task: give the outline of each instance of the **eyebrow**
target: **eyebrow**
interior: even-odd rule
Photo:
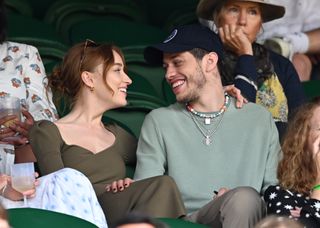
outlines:
[[[123,64],[121,63],[114,63],[113,65],[121,66],[122,68]]]

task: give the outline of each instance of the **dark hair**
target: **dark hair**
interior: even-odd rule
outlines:
[[[316,97],[311,101],[299,107],[296,111],[293,117],[289,122],[287,131],[282,145],[283,157],[279,163],[277,172],[280,185],[284,188],[308,195],[313,186],[318,174],[317,165],[312,152],[307,147],[311,127],[310,125],[310,121],[316,108],[320,107],[320,97]]]
[[[203,49],[197,48],[195,48],[189,51],[197,60],[201,60],[205,55],[209,53],[209,52]]]
[[[85,46],[87,42],[83,42],[72,46],[64,57],[61,65],[55,68],[52,73],[48,78],[48,87],[52,88],[53,92],[58,92],[62,96],[67,96],[71,105],[75,102],[80,91],[84,84],[81,78],[81,72],[86,71],[93,72],[96,66],[102,63],[103,65],[103,76],[105,80],[106,86],[112,91],[111,87],[106,82],[107,71],[111,68],[114,63],[113,51],[117,52],[121,57],[125,64],[124,56],[119,48],[111,44],[105,44],[97,45],[99,44]],[[79,69],[81,64],[81,70]]]
[[[133,224],[144,223],[152,225],[156,228],[167,228],[167,226],[163,223],[144,214],[138,213],[134,212],[136,213],[130,213],[115,223],[115,224],[111,227],[116,228],[122,225]]]
[[[7,33],[6,29],[7,31],[7,25],[6,10],[4,4],[4,0],[0,0],[0,44],[4,42],[6,39]]]

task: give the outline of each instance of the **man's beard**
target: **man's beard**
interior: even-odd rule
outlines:
[[[194,86],[194,88],[192,88],[188,89],[187,93],[184,97],[178,98],[180,97],[176,97],[178,103],[190,103],[198,101],[200,97],[199,94],[199,90],[201,90],[203,88],[207,81],[203,72],[200,66],[198,65],[195,75],[192,76],[187,79],[187,83],[191,85],[193,84]]]

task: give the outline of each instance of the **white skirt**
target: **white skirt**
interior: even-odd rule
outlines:
[[[88,178],[79,171],[69,168],[65,168],[39,178],[40,183],[36,190],[36,195],[34,198],[28,199],[28,207],[35,208],[44,209],[63,213],[84,219],[96,225],[101,228],[108,228],[105,216],[96,196],[95,192]],[[0,196],[2,204],[6,209],[23,207],[23,201],[13,201]]]

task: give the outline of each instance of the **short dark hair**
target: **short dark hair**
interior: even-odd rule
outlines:
[[[209,53],[210,52],[200,48],[195,48],[189,51],[197,60],[201,60],[205,55]]]
[[[111,227],[116,228],[122,225],[133,224],[144,223],[152,225],[156,228],[167,228],[167,226],[163,223],[144,214],[138,213],[129,213],[124,217],[116,222],[116,223]]]
[[[4,0],[0,0],[0,44],[4,42],[6,39],[7,33],[6,29],[7,31],[7,24],[6,11],[4,3]]]

